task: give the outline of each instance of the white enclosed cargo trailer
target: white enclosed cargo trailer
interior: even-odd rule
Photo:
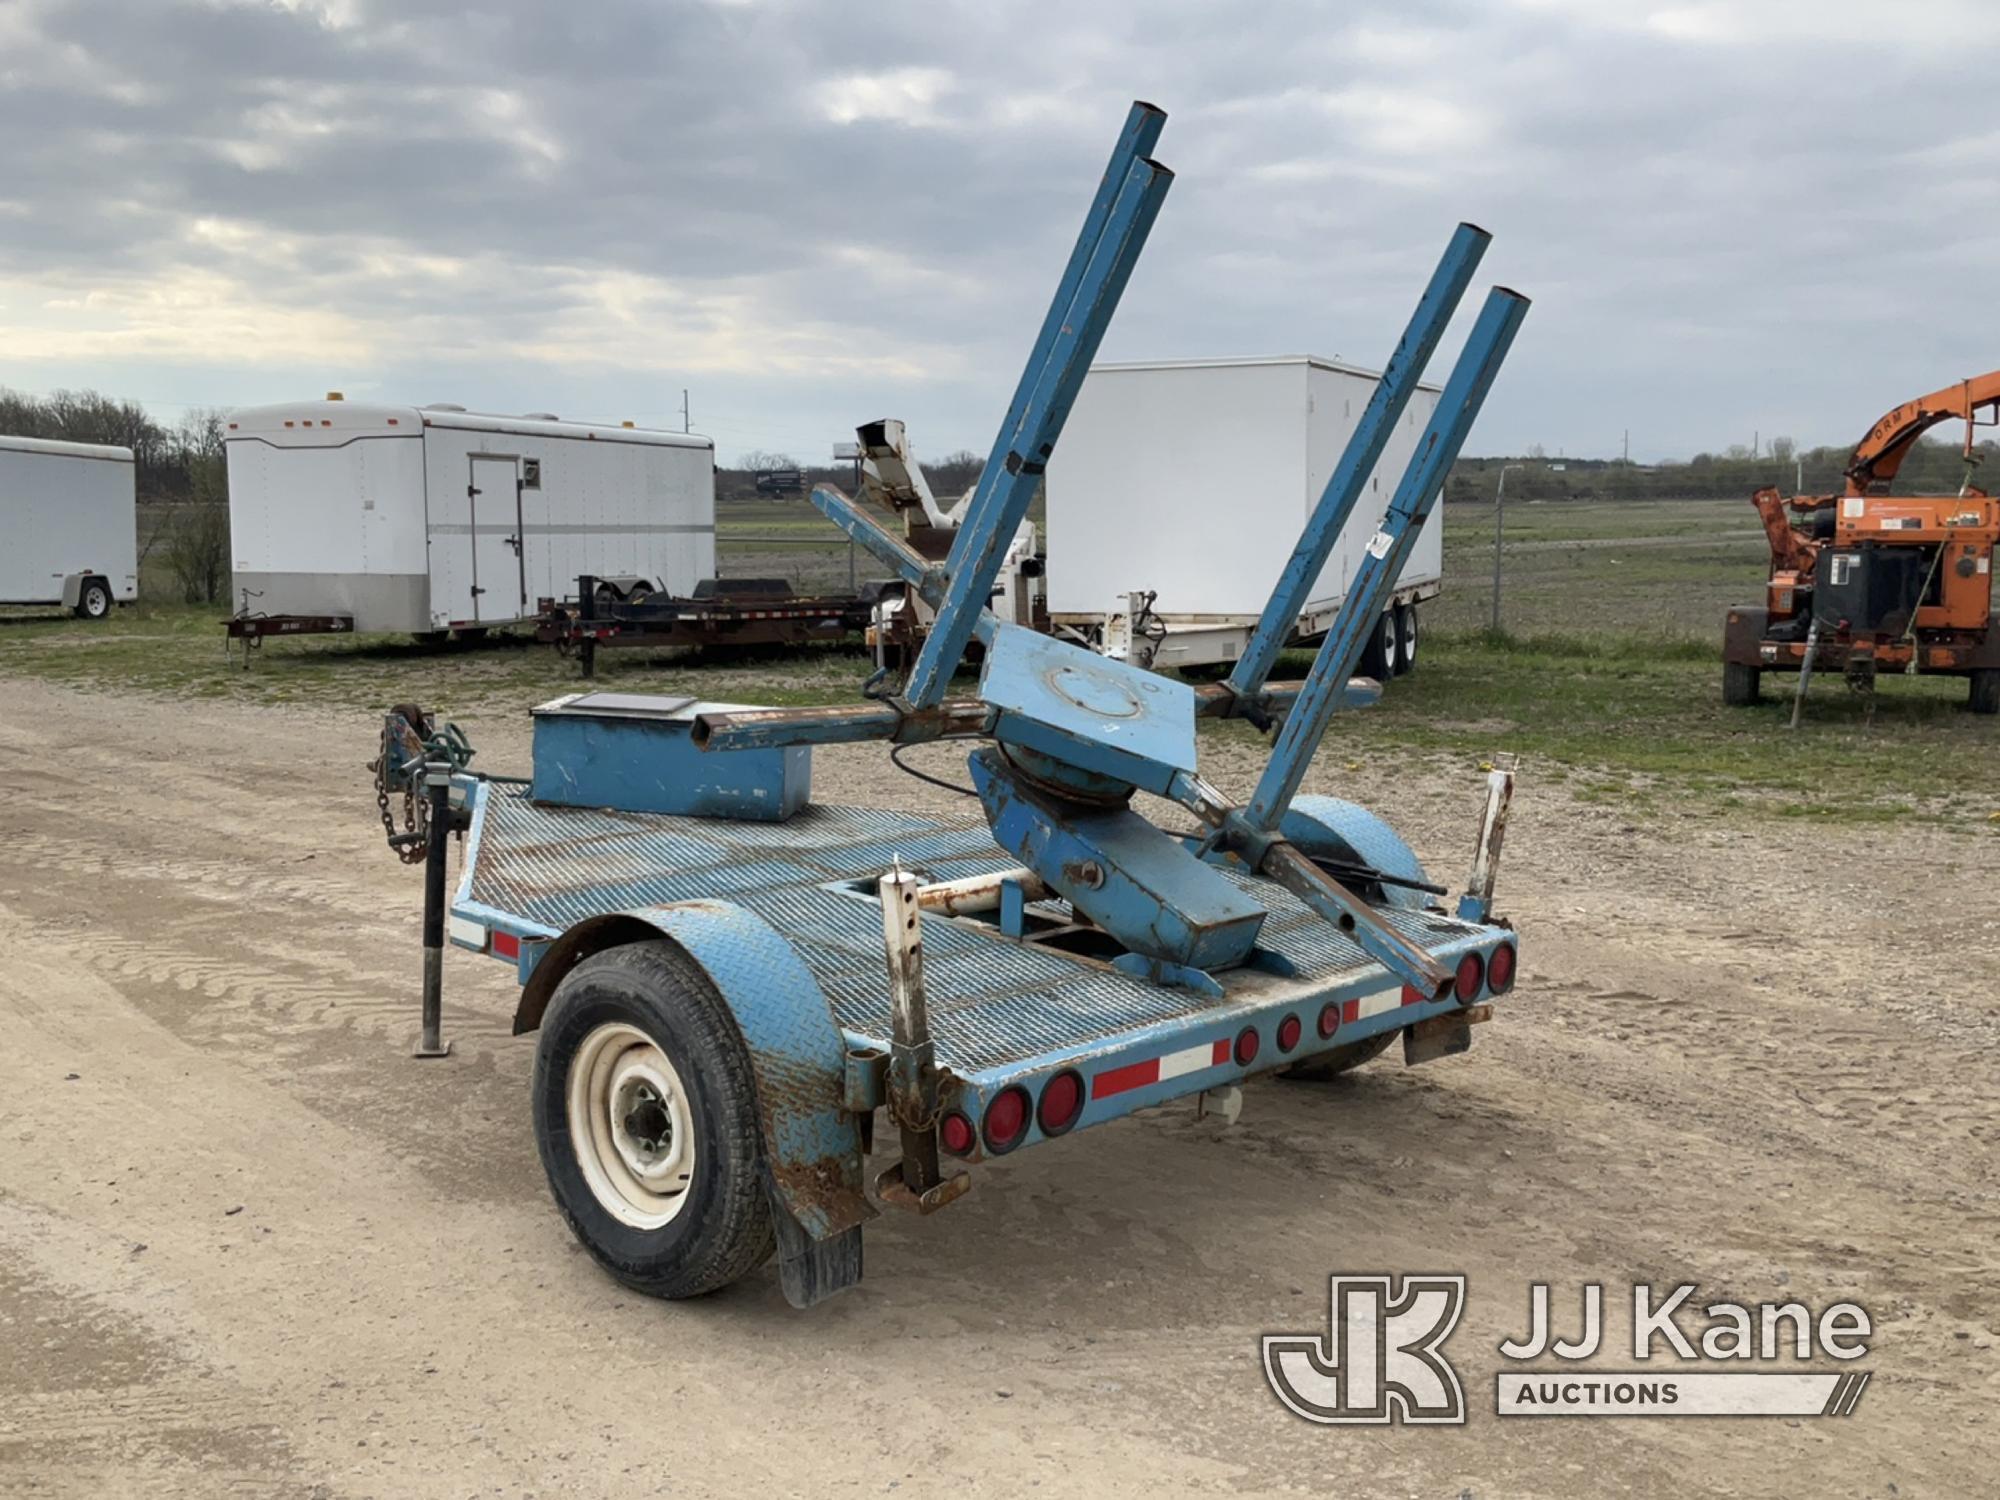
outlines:
[[[1297,538],[1378,382],[1375,373],[1323,359],[1299,356],[1100,364],[1091,368],[1051,459],[1046,479],[1046,596],[1051,628],[1110,654],[1160,668],[1230,663],[1240,655]],[[1297,634],[1309,640],[1327,629],[1436,404],[1438,387],[1418,386],[1302,612]],[[1437,508],[1420,534],[1363,669],[1389,676],[1415,662],[1418,605],[1441,588],[1442,509]]]
[[[387,406],[334,399],[242,410],[227,425],[234,588],[246,614],[344,622],[321,628],[388,632],[483,628],[530,618],[542,597],[566,597],[584,573],[686,596],[715,569],[713,442],[696,435],[561,421],[545,414],[517,417],[473,413],[456,406]]]
[[[86,618],[104,618],[116,602],[131,602],[138,594],[134,454],[128,448],[15,437],[0,438],[0,604],[59,604]]]

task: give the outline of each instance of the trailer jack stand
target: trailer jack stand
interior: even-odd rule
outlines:
[[[448,761],[428,761],[424,768],[424,784],[430,803],[425,871],[425,898],[422,935],[424,954],[421,1036],[411,1055],[420,1059],[445,1057],[451,1053],[451,1043],[441,1040],[441,997],[447,845],[451,824],[450,791],[452,764]]]
[[[901,1133],[902,1158],[877,1176],[876,1190],[886,1204],[927,1214],[945,1206],[970,1189],[971,1177],[962,1170],[945,1177],[940,1163],[937,1122],[941,1081],[929,1028],[924,983],[918,878],[898,864],[879,880],[890,985],[892,1036],[887,1093],[889,1111]]]

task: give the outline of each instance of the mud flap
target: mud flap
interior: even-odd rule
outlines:
[[[854,1286],[861,1280],[863,1269],[863,1232],[858,1224],[826,1239],[814,1240],[797,1221],[773,1184],[770,1190],[772,1218],[776,1236],[780,1281],[786,1299],[793,1308],[804,1310]]]
[[[1471,1020],[1462,1012],[1441,1015],[1415,1023],[1403,1031],[1405,1065],[1413,1066],[1468,1051],[1471,1045]]]

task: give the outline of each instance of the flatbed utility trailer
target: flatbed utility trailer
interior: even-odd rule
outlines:
[[[596,652],[602,648],[628,648],[789,646],[839,642],[864,637],[876,597],[873,592],[830,596],[799,596],[780,580],[704,580],[690,597],[641,591],[630,597],[600,587],[595,577],[579,577],[577,595],[570,600],[541,599],[536,638],[579,660],[582,677],[594,678]]]
[[[929,1214],[963,1197],[980,1163],[1180,1097],[1233,1120],[1244,1080],[1269,1071],[1319,1079],[1365,1062],[1400,1035],[1411,1064],[1461,1052],[1518,975],[1518,938],[1492,904],[1513,773],[1490,773],[1467,888],[1452,902],[1384,819],[1341,799],[1296,795],[1335,711],[1380,693],[1352,673],[1526,311],[1526,298],[1500,287],[1489,294],[1306,680],[1271,684],[1267,675],[1485,250],[1485,232],[1459,226],[1229,680],[1195,687],[997,617],[992,587],[1172,176],[1149,156],[1165,116],[1135,104],[986,465],[943,559],[928,558],[832,490],[814,497],[935,614],[917,658],[894,684],[873,678],[857,705],[752,709],[662,696],[583,692],[536,708],[531,779],[475,774],[465,738],[406,704],[387,715],[376,772],[391,845],[427,870],[422,1056],[443,1057],[441,981],[444,940],[509,964],[522,986],[513,1025],[539,1034],[530,1112],[554,1199],[584,1246],[612,1276],[647,1293],[685,1298],[738,1281],[775,1253],[787,1299],[805,1307],[860,1280],[862,1226],[885,1206]],[[812,803],[815,745],[976,740],[966,765],[984,817]],[[1197,720],[1237,717],[1273,730],[1273,752],[1254,793],[1239,806],[1198,774]],[[946,696],[967,645],[983,645],[978,696]],[[901,1152],[870,1184],[862,1168],[879,1124]],[[447,901],[446,850],[451,830],[466,834],[463,876]],[[1134,800],[1140,790],[1175,804],[1175,827],[1154,823]]]

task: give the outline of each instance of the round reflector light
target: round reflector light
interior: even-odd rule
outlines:
[[[1038,1110],[1038,1121],[1043,1134],[1051,1136],[1061,1134],[1073,1126],[1081,1115],[1085,1094],[1082,1078],[1077,1072],[1067,1070],[1053,1076],[1042,1088]]]
[[[1470,1003],[1479,993],[1484,977],[1485,965],[1481,955],[1475,951],[1466,953],[1458,963],[1453,990],[1460,1003]]]
[[[1298,1045],[1302,1032],[1302,1023],[1295,1015],[1287,1015],[1280,1022],[1275,1035],[1279,1051],[1289,1053]]]
[[[956,1156],[967,1156],[973,1149],[976,1138],[972,1124],[962,1113],[953,1112],[946,1115],[940,1123],[940,1143],[945,1151]]]
[[[1247,1066],[1254,1061],[1259,1051],[1260,1039],[1255,1027],[1246,1027],[1234,1041],[1234,1057],[1238,1066]]]
[[[1004,1153],[1019,1145],[1025,1136],[1030,1114],[1030,1099],[1025,1089],[1017,1084],[1004,1090],[991,1101],[984,1115],[984,1132],[987,1149],[994,1154]]]
[[[1331,1002],[1322,1007],[1318,1018],[1317,1029],[1321,1038],[1328,1038],[1334,1035],[1340,1023],[1340,1006]]]
[[[1489,960],[1487,978],[1489,988],[1496,993],[1504,993],[1511,988],[1516,972],[1516,950],[1512,944],[1502,944],[1493,951]]]

